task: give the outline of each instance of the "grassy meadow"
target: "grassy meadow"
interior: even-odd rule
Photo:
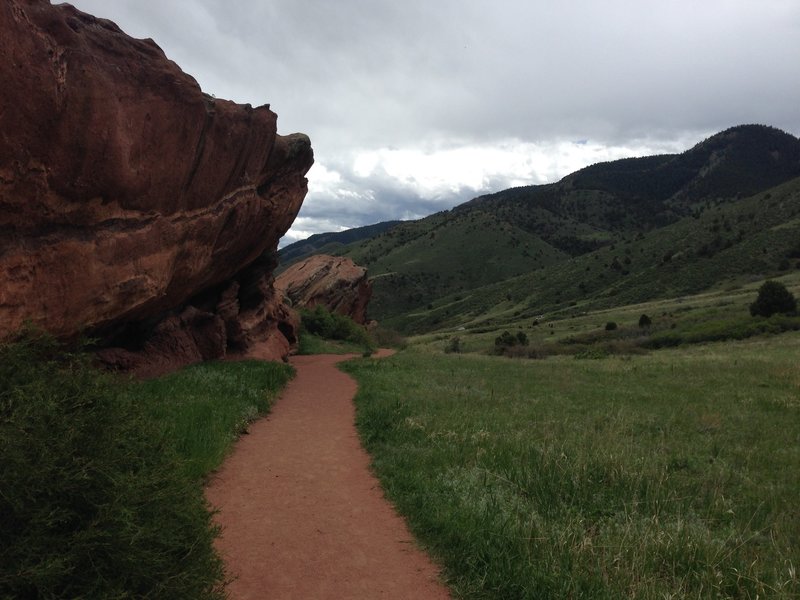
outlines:
[[[587,312],[580,307],[534,319],[511,313],[499,324],[490,320],[410,339],[405,350],[386,360],[353,360],[344,367],[358,379],[357,426],[387,495],[407,518],[413,531],[442,565],[456,598],[800,598],[800,334],[797,316],[750,317],[748,310],[759,283],[743,282],[697,294]],[[262,413],[292,376],[289,365],[254,361],[199,364],[148,382],[127,381],[95,371],[86,355],[70,353],[50,339],[34,335],[0,348],[0,503],[0,597],[151,598],[224,598],[224,568],[212,545],[216,532],[202,494],[202,480],[220,464],[233,441]],[[321,309],[304,313],[300,352],[359,352],[367,356],[375,345],[403,346],[403,339],[380,327],[369,332]],[[522,352],[495,357],[494,341],[503,329],[528,338]],[[797,296],[800,275],[792,272],[781,279]],[[456,336],[460,340],[458,352],[444,352]],[[652,319],[646,329],[637,325],[643,313]]]
[[[345,368],[359,380],[357,426],[389,498],[406,515],[415,534],[442,564],[455,596],[467,598],[795,598],[800,596],[800,364],[800,334],[793,332],[776,336],[664,349],[639,355],[583,360],[564,355],[538,360],[519,360],[474,354],[442,354],[441,341],[422,343],[386,360],[349,362]]]

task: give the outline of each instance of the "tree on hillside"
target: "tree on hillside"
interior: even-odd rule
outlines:
[[[750,306],[750,312],[752,316],[761,316],[768,317],[777,313],[791,313],[797,311],[797,302],[793,294],[780,282],[769,280],[764,283],[759,289],[757,299]]]
[[[529,342],[526,334],[520,330],[515,336],[506,330],[499,336],[495,340],[495,347],[500,350],[518,345],[523,346],[527,346]]]
[[[646,314],[642,314],[639,319],[638,324],[639,328],[645,329],[650,327],[652,323],[652,319],[647,315]]]
[[[448,343],[445,347],[444,352],[447,353],[461,353],[461,342],[460,337],[456,336],[451,338]]]

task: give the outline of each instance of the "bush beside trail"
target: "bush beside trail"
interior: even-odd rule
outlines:
[[[19,343],[0,347],[0,458],[2,465],[0,504],[0,598],[222,598],[223,565],[211,546],[216,533],[198,482],[182,474],[174,448],[156,423],[148,418],[135,399],[122,393],[123,386],[91,368],[85,355],[63,354],[52,340],[30,337]]]
[[[203,478],[220,463],[230,445],[252,419],[268,410],[271,400],[293,375],[289,365],[259,361],[199,364],[158,379],[133,383],[93,369],[86,354],[67,352],[48,337],[29,332],[16,343],[0,346],[0,589],[0,598],[98,598],[107,599],[154,598],[199,600],[224,599],[224,567],[211,544],[218,533],[203,494]]]
[[[299,354],[310,354],[319,353],[332,350],[326,345],[320,344],[315,340],[309,340],[308,335],[324,340],[333,340],[350,344],[365,352],[372,352],[375,348],[375,344],[364,326],[360,325],[347,316],[330,311],[320,304],[312,309],[300,309],[301,321],[301,336]]]

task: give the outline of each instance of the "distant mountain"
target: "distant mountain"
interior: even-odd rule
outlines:
[[[800,157],[800,140],[777,129],[756,124],[730,128],[679,154],[627,159],[597,164],[578,171],[553,184],[515,188],[477,198],[453,209],[400,225],[335,250],[369,268],[374,286],[371,316],[409,331],[420,331],[503,315],[505,311],[534,314],[581,305],[601,305],[698,291],[740,276],[770,274],[796,262],[792,254],[800,251]]]
[[[401,223],[403,221],[387,221],[371,225],[349,229],[344,231],[315,234],[306,239],[288,245],[278,252],[280,263],[278,271],[283,271],[293,263],[315,254],[331,254],[345,245],[375,236]]]
[[[770,188],[800,175],[800,140],[775,128],[757,125],[746,125],[732,128],[711,137],[681,154],[625,159],[592,165],[567,176],[555,184],[517,188],[478,198],[454,210],[480,208],[497,212],[573,255],[582,254],[593,245],[600,246],[596,232],[604,232],[612,238],[615,234],[647,230],[669,224],[698,210],[705,201],[735,200]],[[580,234],[588,225],[595,233]]]

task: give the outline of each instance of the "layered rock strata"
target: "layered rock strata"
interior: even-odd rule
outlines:
[[[171,344],[197,359],[224,355],[229,347],[238,349],[280,334],[279,321],[286,310],[271,288],[272,256],[279,240],[294,220],[307,191],[306,173],[314,161],[309,139],[304,135],[277,136],[276,115],[267,105],[256,108],[210,97],[151,40],[134,40],[109,21],[96,18],[67,5],[52,6],[47,0],[5,0],[0,6],[0,204],[0,339],[9,339],[26,321],[64,338],[84,331],[141,351],[152,337],[165,349]],[[131,342],[122,332],[138,330],[142,337]]]
[[[359,324],[367,324],[367,308],[372,292],[371,282],[368,280],[366,268],[357,265],[349,258],[320,255],[316,255],[292,265],[276,278],[275,287],[289,298],[294,306],[312,308],[318,305],[324,306],[330,310],[350,317]]]

